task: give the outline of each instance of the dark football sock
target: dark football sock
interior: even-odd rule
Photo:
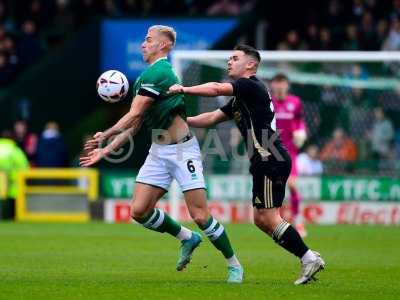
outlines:
[[[300,258],[310,249],[307,247],[297,231],[287,222],[283,220],[275,229],[272,234],[273,239],[282,247],[291,253]]]

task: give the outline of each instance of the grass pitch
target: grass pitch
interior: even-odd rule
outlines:
[[[178,255],[179,242],[168,235],[152,232],[137,225],[114,225],[100,223],[82,224],[28,224],[0,223],[0,299],[209,299],[400,299],[400,227],[344,226],[310,226],[307,244],[314,249],[320,251],[327,264],[326,270],[319,273],[317,282],[303,286],[294,286],[293,282],[300,272],[299,261],[276,245],[253,225],[226,225],[230,238],[245,269],[245,282],[240,285],[225,284],[226,268],[224,260],[206,239],[195,253],[192,262],[184,272],[175,272],[175,265]]]

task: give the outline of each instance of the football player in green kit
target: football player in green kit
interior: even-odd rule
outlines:
[[[82,166],[87,167],[96,163],[123,145],[129,138],[137,133],[143,123],[152,130],[152,137],[153,141],[146,160],[137,177],[134,195],[131,204],[131,212],[132,218],[145,227],[151,230],[168,233],[181,241],[181,247],[180,256],[177,263],[177,271],[183,270],[190,261],[193,251],[198,247],[202,240],[200,234],[190,230],[180,224],[163,211],[155,207],[156,203],[167,191],[173,179],[176,179],[184,194],[185,201],[191,217],[212,243],[225,257],[228,267],[228,283],[241,283],[243,279],[243,269],[233,250],[224,227],[214,218],[210,214],[207,206],[201,154],[197,139],[191,135],[186,119],[184,96],[180,94],[171,95],[167,93],[170,86],[180,82],[166,57],[174,47],[176,39],[176,33],[174,29],[168,26],[156,25],[150,27],[141,48],[144,60],[150,65],[137,79],[134,86],[134,98],[129,112],[122,117],[114,126],[103,132],[98,132],[85,145],[86,154],[80,161]],[[102,142],[114,136],[114,140],[104,148],[98,147]]]

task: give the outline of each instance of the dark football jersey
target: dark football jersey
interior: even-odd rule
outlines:
[[[247,146],[249,157],[252,161],[258,158],[268,158],[271,154],[278,160],[280,160],[279,155],[285,159],[286,155],[282,155],[286,150],[283,146],[279,136],[276,130],[276,123],[274,109],[272,101],[268,91],[264,83],[254,76],[248,78],[242,78],[238,79],[232,83],[233,89],[233,98],[224,106],[220,108],[229,118],[234,120],[244,139]]]

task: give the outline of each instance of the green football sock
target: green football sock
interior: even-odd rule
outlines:
[[[204,226],[200,226],[204,233],[209,239],[214,246],[219,250],[220,250],[226,259],[231,258],[234,254],[234,252],[231,246],[229,239],[223,226],[216,220],[212,217],[210,217],[206,224]]]
[[[170,234],[175,237],[176,237],[181,230],[181,225],[173,219],[167,214],[161,210],[157,208],[155,208],[146,216],[141,219],[137,220],[140,224],[149,229],[155,231],[163,233],[166,232]]]

